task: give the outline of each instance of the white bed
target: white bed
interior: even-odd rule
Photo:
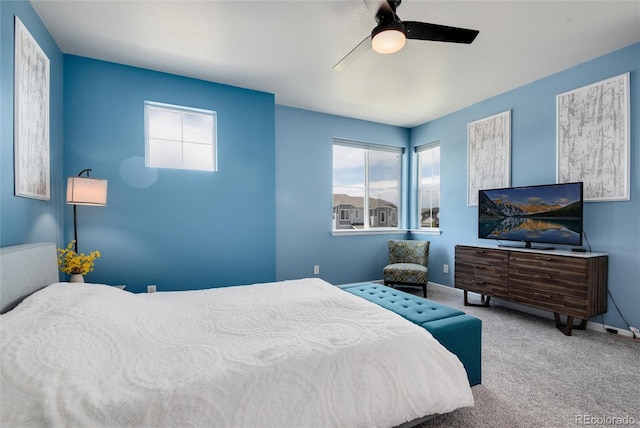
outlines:
[[[2,395],[0,426],[82,426],[143,427],[203,426],[220,427],[390,427],[474,404],[463,364],[423,329],[374,304],[315,278],[245,286],[181,292],[134,294],[107,285],[56,283],[43,288],[0,317],[0,388]]]

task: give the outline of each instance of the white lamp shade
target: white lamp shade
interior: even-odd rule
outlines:
[[[374,51],[383,54],[389,54],[394,53],[402,49],[406,42],[406,37],[401,31],[394,29],[388,29],[375,34],[372,40],[372,47]]]
[[[107,202],[107,193],[108,181],[103,179],[99,179],[88,177],[78,177],[69,177],[67,184],[67,196],[66,200],[67,204],[80,205],[106,206]]]

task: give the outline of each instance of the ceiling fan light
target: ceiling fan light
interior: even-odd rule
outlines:
[[[388,29],[378,32],[372,39],[372,46],[373,50],[381,54],[392,54],[402,49],[407,41],[404,33],[397,29]]]

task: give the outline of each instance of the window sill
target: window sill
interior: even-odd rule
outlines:
[[[408,232],[412,234],[425,235],[441,235],[443,231],[439,229],[433,230],[413,229]]]
[[[400,229],[392,228],[394,229],[380,228],[376,228],[372,229],[356,229],[334,230],[331,232],[333,236],[339,236],[362,235],[367,235],[390,234],[404,234],[410,231],[407,229]]]

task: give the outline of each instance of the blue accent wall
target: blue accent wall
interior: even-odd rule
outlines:
[[[62,243],[62,225],[64,202],[64,191],[62,167],[63,161],[63,55],[58,47],[28,1],[0,1],[0,237],[0,246],[37,242],[47,242]],[[51,179],[50,200],[46,201],[14,196],[14,189],[14,37],[14,25],[15,15],[20,19],[50,60],[50,157]]]
[[[380,279],[388,258],[387,241],[391,238],[403,239],[406,233],[376,235],[332,236],[332,185],[333,139],[338,137],[357,141],[406,147],[409,137],[408,129],[281,106],[276,106],[277,260],[277,276],[279,280],[313,276],[313,265],[320,265],[320,278],[332,283],[337,284]],[[402,208],[401,216],[407,216],[406,203]],[[406,150],[402,161],[407,164],[408,154]]]
[[[64,134],[65,138],[64,176],[76,175],[85,168],[92,168],[92,177],[109,179],[107,207],[77,206],[79,252],[99,249],[102,253],[95,271],[87,276],[87,281],[126,285],[130,291],[146,291],[147,284],[156,284],[159,290],[176,290],[275,281],[275,179],[274,96],[269,94],[65,54]],[[218,171],[212,172],[148,168],[144,167],[144,101],[152,101],[217,111]],[[65,212],[65,227],[67,242],[73,238],[72,209],[69,205]]]
[[[633,326],[640,325],[640,180],[638,172],[640,161],[638,129],[640,125],[640,47],[639,43],[505,93],[415,128],[411,130],[411,147],[435,140],[441,140],[441,223],[442,235],[429,237],[432,251],[430,255],[430,280],[445,285],[453,286],[454,269],[450,269],[448,274],[443,274],[443,263],[454,267],[454,246],[460,243],[494,243],[477,239],[477,207],[466,206],[467,176],[467,123],[508,110],[512,110],[511,183],[516,186],[555,183],[556,159],[556,95],[583,86],[630,71],[631,133],[631,200],[616,202],[586,202],[584,208],[584,229],[593,251],[609,253],[609,291],[626,319]],[[609,297],[608,311],[604,317],[605,324],[627,328]]]

